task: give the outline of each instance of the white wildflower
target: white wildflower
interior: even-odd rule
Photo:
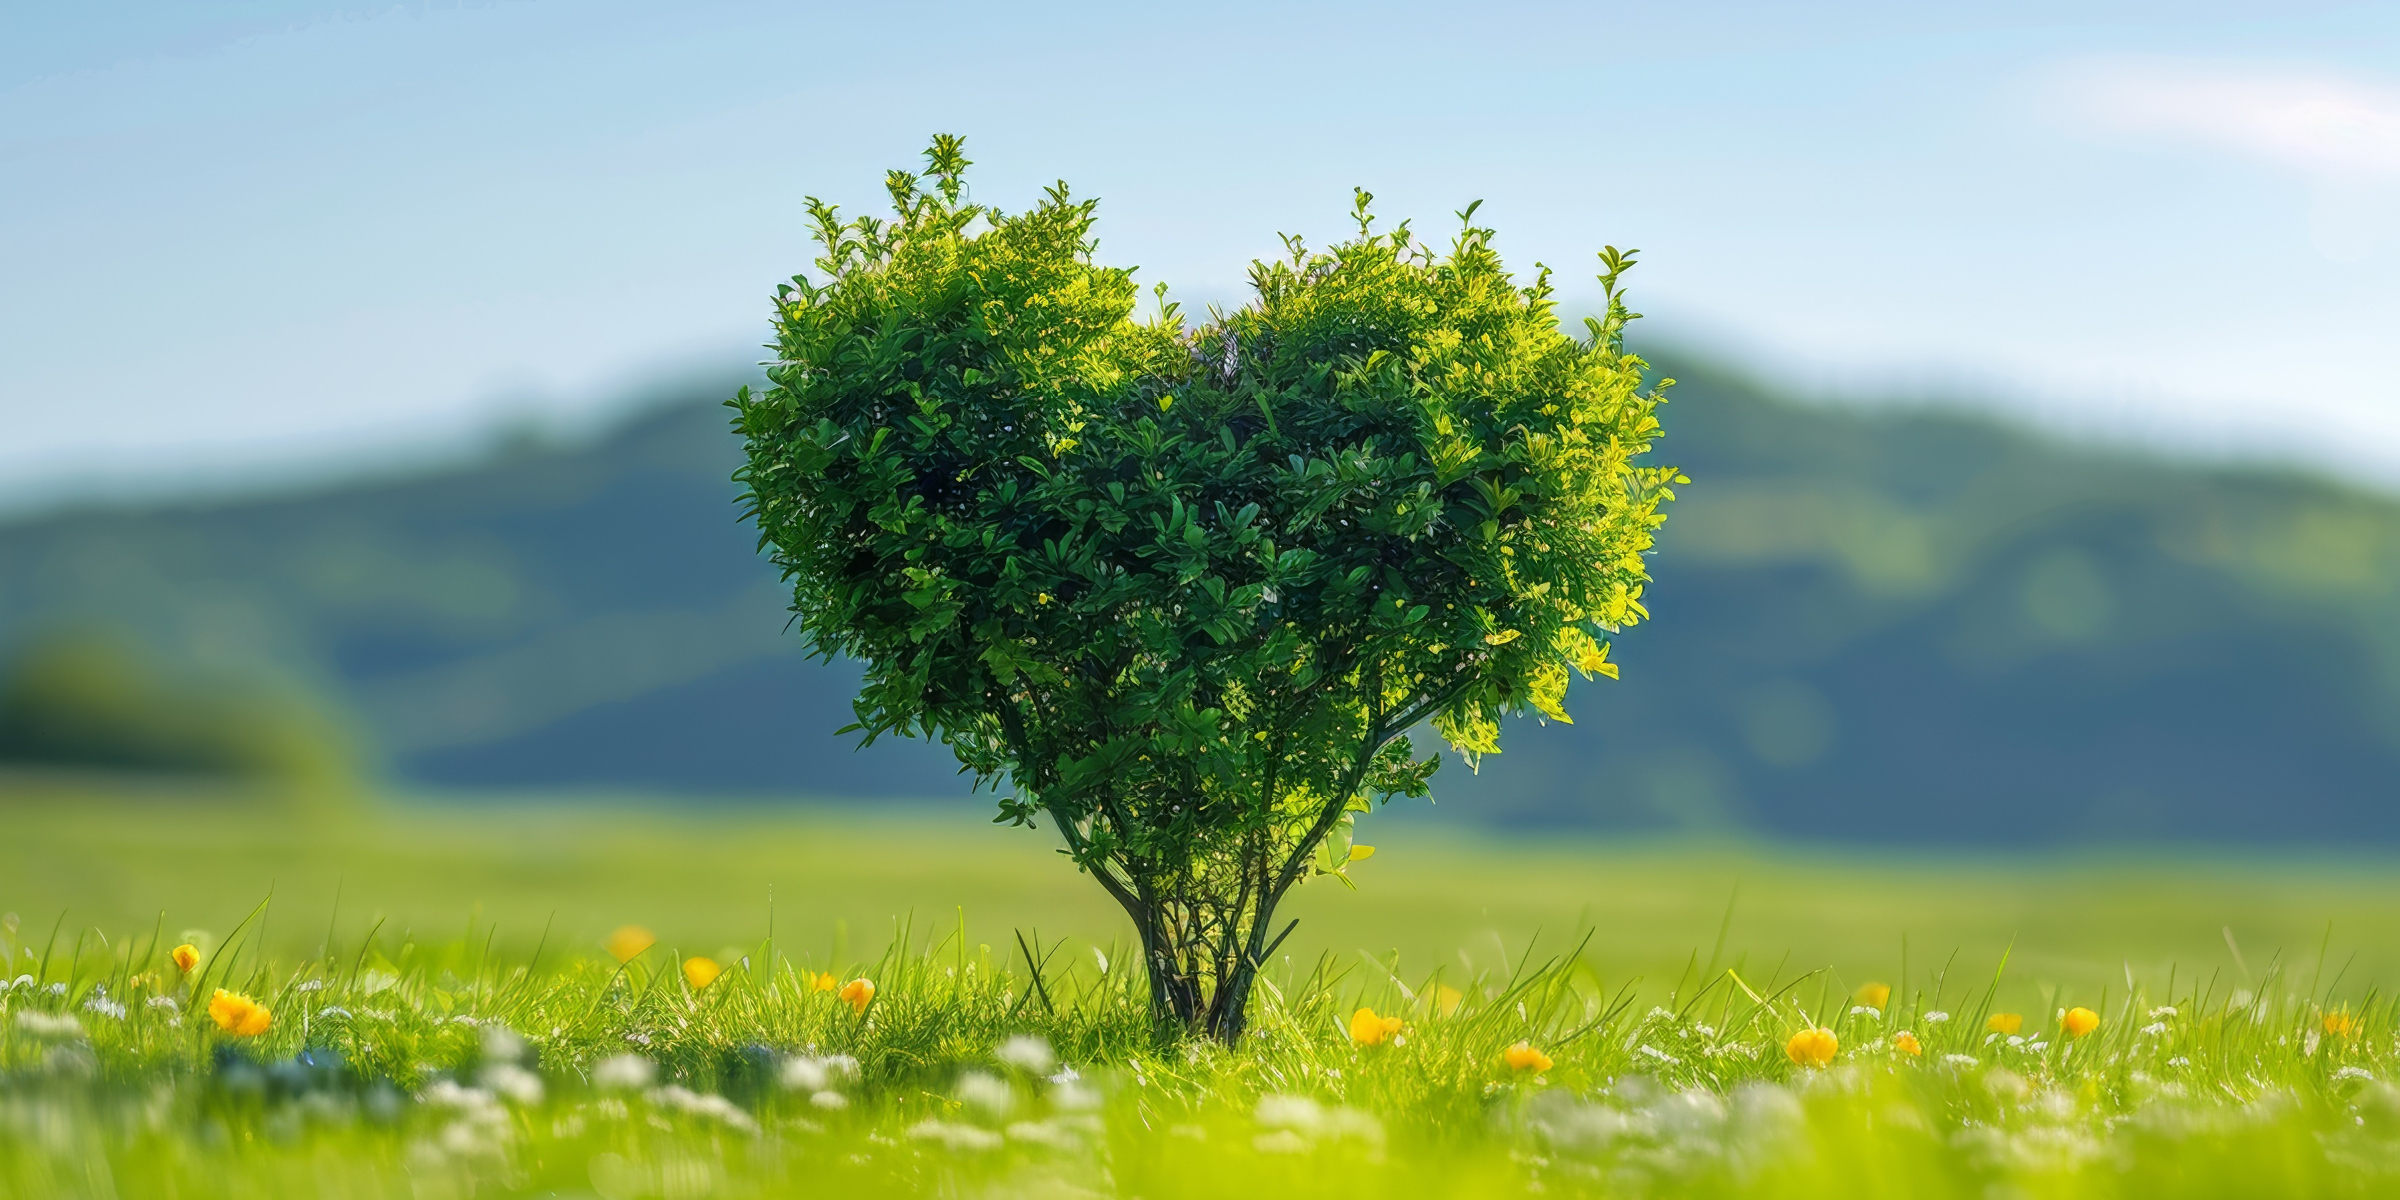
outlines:
[[[1673,1055],[1648,1044],[1644,1043],[1637,1047],[1638,1052],[1646,1054],[1665,1064],[1673,1065],[1680,1063],[1680,1059]]]
[[[1944,1023],[1951,1019],[1951,1014],[1944,1011],[1935,1010],[1926,1012],[1921,1017],[1923,1022],[1930,1025]]]
[[[295,986],[294,990],[303,993],[315,992],[324,989],[324,981],[320,979],[310,979],[301,982]]]
[[[999,1147],[1004,1142],[1001,1135],[972,1125],[948,1122],[930,1118],[910,1128],[906,1135],[914,1139],[938,1141],[955,1151],[964,1150],[987,1150]]]
[[[1006,1082],[993,1076],[979,1072],[968,1072],[960,1078],[956,1091],[959,1099],[970,1108],[977,1109],[994,1119],[1004,1117],[1014,1105],[1014,1092]]]
[[[656,1066],[648,1058],[634,1054],[619,1054],[600,1061],[592,1067],[591,1078],[594,1085],[604,1090],[639,1090],[647,1087],[655,1080]]]
[[[451,1080],[440,1079],[427,1086],[418,1099],[428,1106],[454,1110],[472,1117],[479,1117],[489,1120],[495,1113],[504,1122],[505,1114],[493,1092],[480,1088],[463,1086]]]
[[[544,1084],[538,1075],[512,1062],[498,1062],[486,1067],[479,1078],[485,1088],[521,1106],[539,1105],[544,1097]]]
[[[1979,1060],[1971,1055],[1954,1053],[1944,1055],[1941,1060],[1944,1064],[1959,1068],[1971,1068],[1979,1065]]]
[[[795,1056],[785,1060],[779,1072],[780,1084],[788,1090],[811,1093],[823,1091],[835,1085],[837,1080],[856,1079],[859,1073],[857,1061],[847,1056]]]
[[[795,1056],[784,1061],[779,1073],[779,1079],[782,1086],[788,1090],[806,1092],[817,1092],[825,1089],[829,1081],[829,1074],[821,1059],[805,1056]]]
[[[1849,1008],[1849,1014],[1853,1016],[1863,1016],[1870,1020],[1880,1020],[1883,1014],[1881,1010],[1873,1006],[1863,1005],[1859,1005]]]
[[[1057,1123],[1049,1121],[1022,1121],[1009,1124],[1005,1130],[1008,1140],[1047,1146],[1060,1149],[1076,1149],[1082,1143],[1073,1131]]]
[[[828,1090],[820,1090],[810,1096],[810,1103],[817,1108],[829,1110],[839,1110],[847,1108],[850,1103],[849,1097],[840,1092]]]
[[[2175,1067],[2188,1067],[2191,1061],[2187,1056],[2176,1056],[2168,1059],[2168,1065]]]
[[[163,995],[150,997],[145,1002],[147,1007],[154,1009],[163,1009],[172,1012],[179,1011],[180,1006],[177,1000],[173,997]]]
[[[481,1039],[481,1051],[485,1061],[495,1063],[515,1063],[521,1061],[527,1051],[527,1044],[523,1038],[504,1025],[493,1023],[484,1026]]]
[[[693,1115],[713,1118],[731,1126],[750,1132],[758,1132],[758,1124],[751,1115],[720,1095],[697,1093],[673,1084],[649,1092],[648,1097],[653,1104]]]
[[[30,1010],[20,1010],[16,1016],[16,1023],[19,1029],[36,1038],[50,1038],[71,1039],[83,1036],[83,1027],[76,1018],[68,1014],[51,1014]]]
[[[1026,1035],[1017,1035],[1007,1039],[995,1049],[994,1056],[1001,1063],[1032,1075],[1048,1075],[1056,1066],[1056,1058],[1049,1044],[1042,1038]]]
[[[2352,1080],[2372,1081],[2375,1077],[2371,1071],[2355,1066],[2346,1066],[2333,1073],[2332,1078],[2337,1081]]]
[[[127,1010],[124,1004],[109,999],[96,990],[87,1000],[83,1007],[87,1011],[120,1020],[124,1018]]]
[[[2173,1006],[2158,1006],[2150,1009],[2147,1014],[2151,1019],[2170,1018],[2178,1016],[2178,1010]]]
[[[1307,1097],[1278,1094],[1261,1096],[1255,1110],[1255,1119],[1258,1124],[1273,1129],[1293,1130],[1312,1133],[1323,1124],[1324,1116],[1322,1107],[1314,1100]]]

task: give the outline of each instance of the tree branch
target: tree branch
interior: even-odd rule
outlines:
[[[1088,843],[1077,829],[1074,821],[1063,813],[1058,805],[1045,802],[1043,808],[1062,831],[1071,853],[1078,865],[1090,872],[1122,907],[1139,921],[1141,913],[1141,904],[1128,885],[1118,879],[1104,860],[1091,857]]]
[[[1370,705],[1369,734],[1341,785],[1335,789],[1309,830],[1294,848],[1290,857],[1276,873],[1274,884],[1261,895],[1262,911],[1270,914],[1296,878],[1306,859],[1325,838],[1356,792],[1382,741],[1382,703],[1380,671],[1377,667]]]
[[[1385,745],[1429,714],[1445,706],[1475,682],[1473,677],[1455,681],[1443,692],[1422,701],[1404,714],[1406,719],[1385,724],[1380,713],[1380,694],[1375,702],[1376,710],[1369,723],[1369,731],[1342,787],[1330,798],[1303,841],[1298,844],[1278,875],[1274,887],[1262,896],[1262,912],[1270,914],[1296,880],[1299,870],[1327,835],[1358,789],[1373,760]]]

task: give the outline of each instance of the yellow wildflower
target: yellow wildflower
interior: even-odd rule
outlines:
[[[2362,1023],[2359,1018],[2346,1010],[2334,1010],[2324,1014],[2322,1018],[2322,1026],[2326,1033],[2345,1040],[2354,1038],[2359,1034]]]
[[[1355,1044],[1369,1047],[1379,1045],[1399,1033],[1403,1025],[1402,1019],[1396,1016],[1388,1017],[1379,1016],[1370,1008],[1362,1007],[1353,1014],[1349,1024],[1349,1033]]]
[[[1923,1052],[1921,1043],[1911,1032],[1903,1030],[1897,1033],[1891,1039],[1891,1045],[1897,1051],[1913,1057],[1921,1056]]]
[[[1870,982],[1860,986],[1853,995],[1856,1003],[1881,1010],[1887,1006],[1892,989],[1888,984]]]
[[[2021,1030],[2023,1021],[2022,1015],[2017,1013],[1995,1013],[1987,1020],[1986,1027],[1987,1031],[2005,1035],[2015,1035]]]
[[[1606,657],[1607,647],[1595,647],[1584,651],[1575,662],[1576,668],[1586,676],[1599,675],[1614,679],[1620,677],[1617,665],[1609,662]]]
[[[703,989],[721,975],[723,968],[711,958],[696,956],[685,960],[682,967],[683,973],[689,987],[695,991]]]
[[[1786,1042],[1786,1052],[1791,1061],[1802,1066],[1821,1067],[1830,1062],[1839,1049],[1838,1037],[1829,1029],[1819,1027],[1802,1030]]]
[[[1443,1017],[1454,1016],[1463,1001],[1463,994],[1460,989],[1447,985],[1440,985],[1435,988],[1432,998],[1435,1010]]]
[[[2068,1009],[2060,1020],[2063,1028],[2071,1038],[2082,1038],[2097,1029],[2101,1023],[2101,1017],[2093,1010],[2081,1006]]]
[[[804,986],[808,991],[829,993],[838,991],[842,982],[833,972],[802,972]]]
[[[180,972],[188,974],[200,964],[202,957],[197,947],[189,943],[179,945],[170,952],[171,959]]]
[[[220,1029],[235,1036],[250,1037],[265,1033],[272,1025],[271,1011],[246,995],[219,988],[215,991],[208,1007],[209,1014]]]
[[[862,977],[854,979],[839,989],[838,998],[852,1006],[855,1013],[863,1015],[875,996],[876,986],[869,980]]]
[[[1512,1070],[1523,1072],[1530,1071],[1537,1074],[1548,1071],[1554,1064],[1552,1059],[1525,1040],[1512,1045],[1505,1050],[1503,1057]]]
[[[615,930],[609,935],[604,944],[611,956],[620,963],[625,963],[640,955],[656,943],[656,937],[647,929],[637,925],[626,925]]]

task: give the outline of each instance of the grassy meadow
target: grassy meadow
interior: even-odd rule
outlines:
[[[1864,853],[1472,832],[1412,815],[1361,828],[1379,852],[1356,869],[1357,890],[1322,880],[1301,890],[1251,1038],[1236,1052],[1159,1043],[1116,914],[1032,832],[994,828],[956,804],[668,809],[624,804],[428,801],[301,805],[258,796],[15,777],[0,786],[0,952],[0,1196],[1041,1194],[1046,1195],[1409,1194],[2076,1196],[2386,1194],[2400,1177],[2400,1052],[2386,995],[2400,966],[2400,883],[2382,860]],[[207,1011],[220,986],[271,1011],[265,1032],[236,1037]],[[621,966],[604,944],[630,924],[658,939]],[[187,974],[167,954],[186,941],[202,952]],[[1044,962],[1037,987],[1018,938]]]

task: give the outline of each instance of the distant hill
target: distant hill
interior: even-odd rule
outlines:
[[[1739,380],[1696,370],[1676,392],[1662,453],[1695,478],[1665,530],[1649,600],[1657,619],[1622,638],[1623,686],[1585,689],[1574,730],[1513,737],[1509,759],[1454,792],[1497,820],[1663,827],[1702,825],[1844,839],[2026,844],[2107,839],[2348,843],[2400,839],[2400,501],[2297,473],[2189,465],[2075,447],[1961,413],[1830,409],[1782,402]]]
[[[1623,683],[1576,686],[1573,727],[1514,727],[1478,777],[1452,763],[1436,780],[1444,809],[1507,824],[1632,829],[1711,828],[1830,839],[2017,844],[2107,839],[2400,842],[2400,501],[2297,474],[2179,464],[2070,446],[1957,412],[1832,409],[1783,401],[1731,374],[1682,368],[1660,453],[1695,478],[1667,525],[1650,600],[1657,617],[1619,640]],[[735,445],[709,385],[585,445],[518,444],[423,476],[236,502],[79,511],[0,525],[0,660],[64,638],[115,637],[174,675],[247,674],[314,694],[354,724],[390,776],[432,787],[604,787],[691,794],[934,795],[963,788],[946,756],[909,742],[856,751],[841,737],[854,670],[800,659],[780,587],[733,516]]]

